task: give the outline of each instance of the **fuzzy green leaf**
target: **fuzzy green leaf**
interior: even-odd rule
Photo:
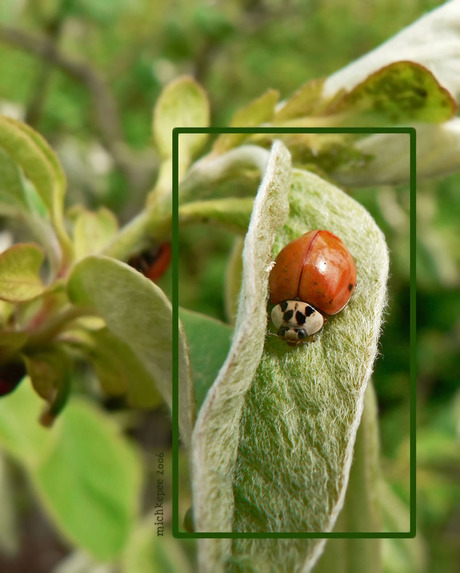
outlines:
[[[368,123],[370,118],[380,123],[389,121],[393,123],[404,122],[444,122],[456,115],[457,105],[455,99],[446,89],[441,86],[433,74],[424,66],[408,61],[399,61],[391,64],[372,74],[340,99],[336,104],[334,111],[350,113],[356,125],[357,117],[362,116]]]
[[[235,242],[228,261],[227,265],[225,281],[225,309],[227,318],[232,325],[235,323],[238,309],[238,298],[241,286],[242,276],[242,255],[244,244],[243,238],[238,237]]]
[[[254,197],[247,198],[234,198],[218,199],[206,201],[198,201],[182,205],[179,209],[179,224],[182,225],[189,223],[210,222],[214,222],[235,232],[242,233],[246,233],[252,211]]]
[[[195,395],[198,408],[200,408],[227,355],[230,347],[233,328],[227,324],[198,313],[182,309],[179,314],[188,340]]]
[[[246,393],[255,374],[263,349],[266,327],[266,297],[272,245],[276,231],[288,216],[287,191],[291,178],[290,154],[280,142],[274,142],[267,168],[254,204],[254,209],[245,242],[243,257],[244,262],[243,283],[235,332],[229,354],[203,404],[194,429],[192,455],[194,511],[195,521],[198,531],[231,531],[234,505],[233,483],[230,477],[234,471],[238,452],[238,437],[241,415]],[[227,539],[217,540],[202,540],[200,563],[204,571],[221,571],[220,566],[231,550],[231,542]]]
[[[117,221],[112,212],[104,208],[102,208],[95,212],[92,212],[82,209],[75,218],[73,235],[74,239],[75,255],[76,261],[88,255],[100,253],[108,245],[110,241],[116,234],[118,227]]]
[[[119,430],[110,419],[84,401],[73,399],[66,408],[53,429],[58,436],[55,446],[50,453],[32,472],[32,482],[41,501],[55,524],[66,538],[103,562],[112,559],[121,551],[131,532],[136,520],[140,500],[141,468],[139,457],[130,444],[120,435]]]
[[[176,127],[208,127],[210,114],[209,104],[206,94],[199,84],[192,77],[184,76],[167,85],[157,100],[154,111],[153,126],[153,134],[155,142],[163,159],[169,159],[172,155],[172,130]],[[199,151],[207,139],[208,134],[188,134],[181,137],[180,159],[182,164],[185,156],[189,160]]]
[[[279,97],[279,92],[273,89],[269,89],[263,94],[235,113],[230,123],[230,127],[254,127],[266,122],[272,121],[275,111],[275,107]],[[248,137],[247,134],[230,134],[221,134],[216,140],[213,146],[213,152],[220,154],[225,152],[239,145]]]
[[[383,235],[365,210],[340,190],[311,173],[295,170],[289,196],[290,218],[276,237],[273,258],[284,245],[311,229],[327,229],[341,237],[356,260],[358,272],[358,286],[347,308],[329,320],[314,342],[293,348],[273,335],[266,338],[262,359],[250,347],[265,340],[267,321],[266,310],[261,317],[240,307],[233,341],[245,340],[236,354],[229,353],[231,369],[226,372],[224,367],[209,393],[197,419],[196,440],[194,508],[196,525],[199,531],[292,532],[331,532],[343,503],[355,439],[363,405],[364,393],[376,354],[382,312],[385,300],[388,265],[388,254]],[[237,539],[231,545],[219,540],[205,540],[201,549],[203,571],[223,571],[223,563],[230,561],[235,565],[228,570],[235,571],[249,563],[259,571],[281,566],[286,570],[309,571],[320,553],[323,544],[321,540],[283,540]],[[242,273],[248,273],[251,266],[259,281],[270,265],[263,259],[262,270],[260,244],[255,244],[254,259],[245,259]],[[250,378],[242,392],[233,378],[241,367]],[[258,293],[260,303],[265,305],[267,291],[260,287]],[[205,449],[206,439],[213,440],[213,449]],[[243,279],[242,297],[248,288]],[[250,324],[250,333],[243,332]],[[261,229],[253,231],[260,236]]]
[[[40,278],[39,271],[44,258],[44,254],[42,250],[38,245],[31,243],[23,243],[14,245],[0,254],[0,299],[12,302],[22,302],[30,300],[42,294],[45,289],[45,286]]]
[[[379,497],[380,479],[377,407],[374,388],[370,382],[366,390],[363,414],[356,438],[352,463],[344,506],[337,519],[334,532],[382,532],[382,525],[380,516]],[[377,573],[382,572],[382,540],[378,538],[358,538],[354,539],[331,539],[327,541],[324,552],[314,569],[314,573],[328,573],[332,571],[340,573],[352,573],[356,571],[371,571]]]
[[[73,341],[82,348],[93,367],[105,393],[113,396],[126,394],[127,402],[134,407],[141,408],[151,408],[157,406],[161,401],[160,395],[152,385],[151,377],[146,368],[129,345],[117,338],[110,330],[105,328],[90,332],[82,332],[73,334]],[[149,387],[148,393],[144,390]]]
[[[75,304],[91,308],[105,320],[108,330],[123,343],[129,347],[148,373],[150,377],[150,384],[136,388],[136,403],[152,404],[152,400],[156,400],[158,390],[166,402],[171,406],[172,396],[172,386],[171,382],[172,370],[172,313],[171,304],[160,288],[124,263],[102,256],[92,256],[84,259],[75,266],[68,283],[68,292],[71,299]],[[179,346],[180,430],[186,443],[190,440],[193,412],[193,391],[189,377],[189,370],[184,342],[181,336]],[[136,384],[147,379],[142,377]]]

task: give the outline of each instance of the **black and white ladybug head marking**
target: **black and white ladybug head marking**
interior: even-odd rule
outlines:
[[[320,331],[324,324],[324,317],[314,307],[302,301],[292,300],[287,300],[275,305],[271,312],[271,318],[274,325],[277,330],[277,334],[290,345],[294,346],[302,342],[307,338]]]

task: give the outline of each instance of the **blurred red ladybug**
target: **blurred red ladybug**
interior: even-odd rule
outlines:
[[[277,257],[269,279],[271,303],[277,305],[272,309],[271,317],[279,336],[293,346],[302,342],[308,337],[313,341],[313,335],[323,328],[325,320],[324,315],[335,315],[346,306],[354,291],[356,284],[356,267],[353,258],[342,241],[336,235],[324,230],[314,230],[306,233],[283,248]]]
[[[128,264],[149,279],[154,282],[158,280],[164,273],[167,269],[171,261],[172,255],[172,250],[170,242],[163,242],[154,249],[150,249],[132,257],[129,259]]]

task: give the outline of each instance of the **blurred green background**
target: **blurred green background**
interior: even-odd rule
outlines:
[[[153,103],[166,83],[183,74],[192,74],[209,93],[213,126],[225,126],[234,111],[272,86],[285,98],[308,79],[326,76],[373,48],[429,10],[444,3],[425,0],[284,0],[178,1],[123,0],[2,0],[0,4],[0,112],[25,120],[43,134],[57,152],[69,177],[68,207],[81,202],[91,208],[104,205],[115,211],[123,223],[138,211],[155,178],[157,159],[151,143],[151,123]],[[426,572],[460,571],[460,464],[459,441],[460,428],[459,357],[460,335],[459,258],[460,176],[420,183],[417,192],[417,285],[418,394],[417,409],[418,493],[418,526],[425,545]],[[391,254],[390,298],[374,378],[379,401],[383,466],[391,485],[402,500],[408,502],[409,314],[409,226],[416,213],[410,213],[408,187],[347,190],[373,214],[386,236]],[[225,320],[223,294],[225,270],[233,238],[228,232],[198,227],[181,234],[181,303]],[[22,512],[23,537],[29,539],[17,557],[0,557],[0,570],[48,572],[65,552],[35,507],[17,500]],[[168,414],[162,407],[145,421],[135,436],[144,448],[157,447],[164,450],[170,447]],[[159,283],[168,293],[170,273]],[[30,569],[31,552],[34,556],[34,569]]]

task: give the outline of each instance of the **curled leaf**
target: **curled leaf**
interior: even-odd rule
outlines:
[[[409,61],[397,61],[375,72],[340,98],[335,102],[333,111],[337,113],[344,112],[352,117],[354,125],[361,116],[365,121],[398,123],[405,122],[440,122],[448,120],[456,113],[457,107],[456,101],[448,91],[440,85],[434,76],[425,66]]]
[[[455,1],[447,2],[427,14],[372,51],[333,74],[325,81],[323,96],[329,97],[344,89],[349,90],[353,88],[371,74],[391,63],[404,60],[414,62],[426,67],[432,72],[442,86],[448,89],[453,96],[458,99],[460,92],[460,45],[459,40],[460,4]]]
[[[234,498],[231,475],[236,463],[238,450],[238,431],[245,395],[256,371],[263,349],[266,325],[266,310],[265,306],[272,245],[276,229],[282,224],[287,215],[287,189],[291,178],[290,157],[285,147],[278,141],[273,146],[266,172],[255,200],[253,213],[246,238],[243,254],[244,265],[242,289],[235,333],[228,356],[207,396],[199,414],[193,435],[192,450],[195,525],[198,531],[214,531],[227,532],[232,530]],[[204,540],[200,560],[204,571],[219,571],[217,565],[230,550],[229,540]]]
[[[16,163],[21,167],[27,177],[33,185],[41,200],[47,209],[63,251],[66,263],[70,259],[72,250],[70,242],[63,224],[63,204],[66,185],[66,178],[58,159],[48,144],[39,134],[26,124],[8,117],[0,116],[0,147],[13,158]]]
[[[375,134],[363,138],[355,143],[356,150],[367,157],[367,161],[344,162],[335,166],[331,173],[336,181],[344,185],[364,186],[407,183],[410,178],[410,148],[408,134]],[[455,172],[460,169],[460,119],[456,118],[441,124],[416,124],[417,140],[416,158],[417,180],[426,179]]]
[[[0,171],[1,175],[0,182],[0,212],[7,214],[17,212],[28,209],[28,205],[23,184],[18,166],[9,154],[0,148]]]
[[[27,176],[32,182],[43,201],[51,213],[61,212],[65,190],[66,182],[64,173],[56,156],[43,138],[35,131],[26,124],[8,117],[0,116],[0,145],[22,168]]]
[[[363,406],[364,394],[376,354],[382,311],[385,303],[388,268],[388,253],[383,235],[365,210],[343,192],[311,173],[295,170],[290,191],[290,218],[276,238],[273,256],[287,243],[311,229],[327,229],[339,236],[345,243],[355,259],[358,271],[358,286],[347,308],[329,320],[314,342],[292,349],[275,336],[267,336],[262,357],[253,352],[251,369],[247,366],[245,350],[258,344],[254,337],[264,338],[268,316],[250,314],[240,305],[234,340],[247,339],[238,353],[229,353],[230,371],[223,369],[211,390],[199,416],[196,435],[196,464],[202,463],[195,475],[196,480],[194,505],[196,524],[200,531],[287,532],[294,533],[331,531],[344,501],[354,444]],[[310,571],[322,549],[323,541],[316,539],[235,539],[232,545],[209,539],[202,544],[203,571],[220,571],[230,559],[236,570],[249,564],[256,570],[270,570],[276,566],[288,571]],[[243,275],[249,272],[247,264],[256,269],[257,276],[263,276],[256,253],[255,260],[245,259]],[[245,366],[245,389],[235,388],[235,377]],[[261,287],[258,296],[263,304],[266,299],[266,292]],[[208,438],[213,440],[212,448],[204,448]],[[248,287],[243,281],[242,298]],[[259,364],[254,374],[253,363]]]

